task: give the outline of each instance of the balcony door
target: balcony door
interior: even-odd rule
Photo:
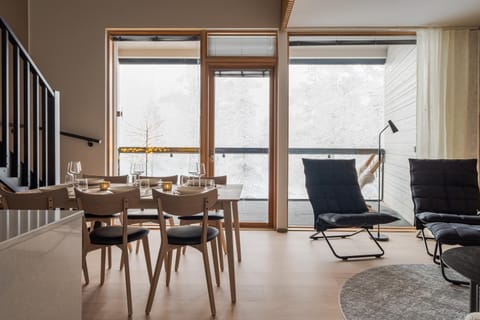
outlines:
[[[272,194],[273,164],[272,142],[273,88],[273,69],[257,67],[216,67],[209,68],[210,99],[208,120],[209,124],[209,171],[217,175],[227,175],[229,184],[243,184],[242,199],[239,204],[240,221],[243,225],[272,227],[273,223],[272,218]]]

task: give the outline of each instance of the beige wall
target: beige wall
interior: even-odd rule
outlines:
[[[7,23],[13,30],[13,31],[22,43],[22,44],[28,51],[28,0],[0,0],[0,15]]]
[[[106,93],[106,51],[105,28],[111,28],[256,28],[277,28],[280,21],[280,0],[202,0],[162,0],[101,0],[66,1],[62,0],[36,0],[30,2],[30,24],[31,54],[42,72],[53,87],[61,92],[61,129],[68,131],[105,140]],[[84,172],[95,173],[103,173],[105,168],[106,147],[104,143],[90,148],[83,142],[62,136],[61,141],[61,154],[62,172],[67,161],[75,159],[82,161]]]

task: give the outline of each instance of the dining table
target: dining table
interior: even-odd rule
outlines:
[[[228,184],[224,185],[216,185],[218,192],[217,202],[215,208],[223,210],[224,214],[224,221],[225,237],[227,249],[227,254],[229,281],[231,300],[232,304],[236,302],[236,285],[234,243],[233,239],[235,230],[235,235],[237,246],[236,248],[238,261],[241,261],[241,257],[239,223],[238,203],[240,199],[243,187],[243,184]],[[147,192],[140,197],[139,202],[133,203],[129,203],[129,208],[136,209],[156,209],[157,206],[152,197],[151,192]],[[109,189],[101,191],[98,185],[89,185],[88,192],[103,193],[116,192],[130,188],[134,188],[135,186],[128,184],[111,183]],[[74,192],[69,192],[69,195],[72,207],[76,207],[76,202]],[[170,192],[176,193],[176,186],[174,185]],[[154,189],[158,188],[161,189],[161,185],[150,187]],[[58,185],[53,187],[59,187]]]

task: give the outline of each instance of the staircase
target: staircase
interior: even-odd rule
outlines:
[[[0,125],[0,182],[15,191],[36,188],[56,184],[59,180],[59,138],[60,134],[59,121],[59,92],[52,89],[16,36],[6,22],[0,16],[1,45],[0,54],[0,88],[1,102]]]

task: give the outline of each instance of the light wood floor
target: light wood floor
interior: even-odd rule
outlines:
[[[237,303],[231,305],[228,282],[228,273],[223,271],[221,287],[214,287],[217,311],[216,319],[274,319],[281,320],[298,319],[302,320],[315,319],[343,319],[338,301],[339,293],[343,283],[351,276],[366,269],[382,265],[393,264],[432,263],[430,259],[425,253],[422,242],[415,238],[415,233],[389,233],[390,241],[383,243],[386,253],[383,258],[358,261],[340,261],[331,254],[323,240],[309,241],[310,232],[293,231],[283,234],[272,231],[242,231],[242,249],[243,259],[241,263],[236,262],[237,278]],[[132,319],[211,319],[204,273],[200,253],[190,247],[182,261],[179,272],[173,274],[169,289],[165,287],[165,274],[162,272],[150,318],[144,313],[149,287],[142,250],[138,255],[131,254],[131,266],[133,309]],[[83,287],[83,319],[127,319],[127,312],[125,288],[123,272],[119,271],[119,249],[113,249],[114,264],[111,270],[107,271],[105,285],[99,286],[99,273],[100,255],[95,252],[88,255],[88,263],[90,274],[90,284]],[[340,251],[357,253],[374,248],[372,243],[363,233],[350,240],[338,240],[334,242]],[[150,234],[152,257],[156,257],[159,245],[158,230],[152,230]]]

